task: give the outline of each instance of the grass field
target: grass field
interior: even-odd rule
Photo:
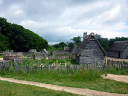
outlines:
[[[37,87],[29,85],[25,85],[12,83],[3,81],[0,81],[0,96],[78,96],[78,95],[65,92],[60,91],[56,91],[48,89]]]
[[[128,83],[119,82],[111,80],[106,80],[101,77],[101,71],[91,70],[85,70],[87,71],[82,70],[80,71],[65,73],[67,72],[61,72],[61,73],[57,71],[48,71],[50,72],[45,71],[32,73],[28,73],[18,72],[20,73],[14,72],[9,73],[7,72],[1,72],[0,75],[1,76],[5,77],[9,77],[23,80],[27,80],[39,82],[53,84],[64,86],[73,87],[82,88],[86,88],[94,90],[110,92],[119,93],[128,93]]]

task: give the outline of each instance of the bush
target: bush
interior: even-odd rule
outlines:
[[[58,63],[66,63],[68,61],[65,59],[60,59],[59,58]]]
[[[49,62],[49,64],[56,63],[57,60],[55,59],[51,59]]]

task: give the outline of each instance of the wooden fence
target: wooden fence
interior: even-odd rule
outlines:
[[[32,66],[25,66],[22,62],[24,61],[22,60],[18,60],[14,59],[13,61],[4,61],[6,60],[0,61],[0,71],[6,71],[10,72],[12,71],[21,72],[19,71],[26,72],[31,72],[40,71],[47,70],[45,71],[55,70],[59,70],[61,73],[63,70],[69,72],[67,71],[82,70],[88,70],[92,69],[97,70],[101,70],[110,69],[108,70],[117,69],[121,70],[124,69],[128,69],[128,63],[127,59],[126,61],[112,59],[108,58],[110,59],[107,59],[107,63],[103,64],[99,63],[98,65],[98,63],[94,64],[76,65],[68,65],[66,64],[62,65],[58,65],[58,66],[54,64],[55,65],[51,64],[53,65],[44,65],[36,66],[30,67]],[[51,58],[49,55],[48,59],[54,59],[52,58],[60,59],[64,59],[65,57],[65,59],[69,58],[67,59],[75,58],[75,56],[71,55],[67,55],[69,56],[53,56],[55,57],[51,56]],[[14,62],[16,63],[13,63]]]
[[[118,62],[116,61],[121,62],[128,62],[128,59],[115,58],[111,57],[106,57],[106,63],[107,65],[108,61],[111,61]]]
[[[53,59],[75,59],[75,55],[56,55],[54,56],[50,56],[46,57],[50,60]]]
[[[31,66],[19,65],[17,64],[11,65],[9,62],[3,63],[0,64],[0,71],[5,71],[12,72],[10,71],[21,72],[30,72],[43,71],[47,71],[58,70],[60,72],[64,71],[69,72],[80,70],[88,70],[92,69],[97,70],[101,70],[110,69],[108,70],[117,69],[119,70],[128,69],[128,63],[126,62],[122,63],[118,62],[114,63],[116,62],[111,62],[110,60],[109,64],[94,64],[78,65],[65,65],[67,64],[63,65],[57,65],[59,66],[55,65],[44,65],[29,67]]]

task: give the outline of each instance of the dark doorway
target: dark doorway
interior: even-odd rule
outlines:
[[[118,58],[120,58],[120,52],[118,52]]]

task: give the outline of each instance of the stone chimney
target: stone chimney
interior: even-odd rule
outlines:
[[[83,40],[86,39],[87,35],[87,32],[84,32],[83,35]]]

